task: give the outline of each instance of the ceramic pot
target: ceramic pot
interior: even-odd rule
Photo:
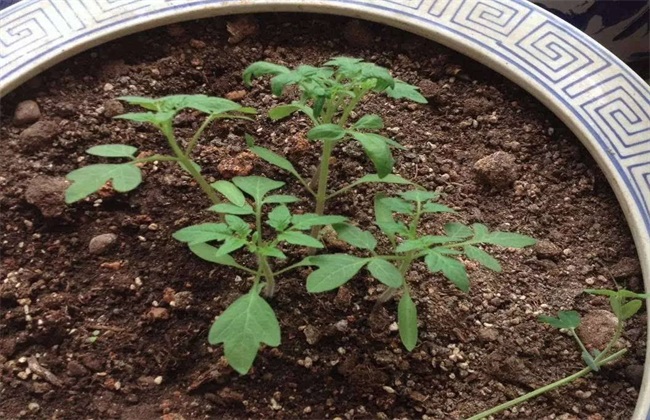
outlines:
[[[645,289],[650,291],[650,87],[615,56],[583,33],[564,21],[524,0],[258,0],[38,0],[24,0],[0,11],[0,96],[38,73],[72,55],[109,40],[149,28],[175,22],[224,14],[293,11],[337,14],[374,21],[403,29],[436,41],[473,58],[507,77],[531,93],[550,109],[572,130],[593,156],[609,181],[622,207],[636,244],[644,275]],[[650,414],[650,364],[646,363],[645,372],[634,419],[646,419]],[[646,360],[650,360],[649,344]]]

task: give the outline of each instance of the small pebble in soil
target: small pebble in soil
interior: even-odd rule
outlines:
[[[169,311],[165,308],[157,307],[153,307],[148,311],[146,317],[152,320],[164,320],[169,318]]]
[[[56,122],[47,120],[41,120],[36,122],[22,131],[19,136],[20,142],[20,147],[25,151],[36,151],[51,146],[53,140],[57,137],[60,132],[60,127]]]
[[[103,107],[105,108],[103,113],[106,118],[111,118],[124,113],[125,110],[122,102],[114,99],[112,99],[105,102]]]
[[[28,410],[33,413],[38,412],[40,409],[41,408],[39,404],[35,402],[30,402],[28,405]]]
[[[374,40],[374,36],[368,25],[358,20],[351,20],[344,25],[343,30],[343,36],[350,45],[357,47],[366,48],[373,44]]]
[[[37,102],[31,100],[27,100],[19,103],[16,108],[14,114],[13,121],[14,125],[19,126],[25,126],[34,123],[39,120],[41,116],[41,112]]]
[[[69,184],[63,177],[54,177],[40,176],[31,180],[26,187],[25,198],[27,202],[37,207],[44,217],[51,218],[60,216],[66,210],[65,199],[65,190]]]
[[[640,387],[643,379],[644,369],[642,365],[634,364],[628,365],[625,369],[625,375],[629,382],[636,387]]]
[[[116,234],[110,233],[105,233],[93,237],[89,243],[89,251],[91,254],[98,255],[105,253],[114,247],[117,243],[118,238]]]
[[[475,163],[474,168],[480,181],[487,185],[499,188],[505,188],[510,186],[518,177],[517,168],[515,161],[515,157],[509,153],[500,151],[484,157]]]
[[[538,258],[543,259],[555,259],[562,255],[562,249],[556,245],[552,242],[544,239],[539,241],[534,247],[534,250]]]
[[[158,376],[154,378],[153,382],[157,385],[158,385],[162,384],[163,380],[162,376]]]
[[[308,325],[304,328],[303,332],[305,336],[306,340],[308,344],[312,345],[316,344],[319,340],[321,336],[320,331],[316,328],[310,325]]]
[[[433,100],[438,98],[441,92],[440,86],[435,82],[428,79],[422,79],[418,84],[418,88],[420,89],[420,93],[426,98],[430,100]]]
[[[614,314],[606,310],[597,309],[590,311],[583,315],[580,325],[577,330],[578,335],[588,350],[596,349],[600,350],[604,349],[615,332],[617,324],[617,319]]]
[[[229,92],[225,95],[226,99],[234,101],[238,101],[242,99],[246,96],[247,92],[246,90],[235,90],[237,91],[233,91]]]
[[[481,341],[488,342],[495,341],[499,338],[499,333],[496,329],[492,328],[481,328],[478,333],[478,336]]]
[[[257,35],[259,31],[259,25],[256,19],[251,16],[240,16],[226,23],[226,29],[231,36],[227,39],[230,44],[236,44],[241,42],[245,39]]]

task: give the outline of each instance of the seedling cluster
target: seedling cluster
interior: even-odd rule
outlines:
[[[123,114],[119,118],[152,125],[160,131],[169,146],[170,154],[137,157],[137,148],[128,145],[112,144],[91,147],[87,153],[117,162],[88,165],[69,173],[68,178],[72,183],[65,194],[68,204],[79,201],[109,185],[116,191],[129,192],[142,182],[140,164],[155,161],[174,162],[190,174],[212,203],[208,210],[215,214],[214,220],[180,229],[172,237],[187,244],[191,252],[206,261],[235,268],[251,277],[250,291],[236,300],[214,321],[207,338],[212,345],[223,343],[225,356],[231,366],[243,375],[249,371],[262,344],[274,347],[281,343],[280,325],[268,300],[277,292],[277,281],[285,272],[301,267],[315,267],[306,278],[307,292],[318,293],[334,290],[354,278],[362,268],[387,288],[377,300],[377,306],[399,295],[397,311],[400,339],[408,351],[416,347],[418,339],[417,308],[410,289],[407,274],[414,261],[423,260],[430,272],[441,274],[465,293],[469,290],[470,283],[463,259],[472,260],[493,271],[501,272],[501,264],[483,248],[494,246],[518,248],[534,245],[535,239],[516,233],[491,231],[483,224],[466,225],[456,222],[445,223],[438,232],[425,232],[421,223],[425,218],[455,211],[437,201],[441,197],[394,173],[393,150],[403,148],[398,142],[381,134],[384,125],[381,116],[373,114],[359,115],[358,105],[369,95],[382,94],[391,98],[427,103],[417,88],[393,77],[387,69],[355,58],[337,57],[318,67],[303,65],[293,69],[269,62],[255,62],[243,72],[244,84],[250,85],[254,77],[269,75],[272,93],[281,97],[287,85],[295,85],[300,93],[299,100],[270,109],[268,116],[276,122],[296,112],[305,113],[312,125],[307,138],[321,144],[320,164],[314,173],[303,176],[287,158],[256,144],[251,136],[245,135],[248,148],[261,159],[287,172],[297,179],[313,200],[313,213],[291,210],[299,197],[278,192],[286,183],[260,176],[246,176],[209,183],[202,174],[202,169],[191,156],[207,127],[221,119],[250,119],[257,111],[222,98],[199,95],[176,95],[159,98],[125,97],[119,98],[146,111]],[[340,215],[326,215],[328,199],[345,193],[363,183],[391,183],[405,186],[405,190],[391,196],[379,192],[374,199],[375,223],[390,245],[381,247],[373,234],[357,227],[354,221]],[[346,141],[358,142],[377,172],[367,174],[334,191],[328,189],[331,156],[335,147]],[[177,139],[173,126],[174,118],[185,109],[205,113],[204,121],[190,139]],[[620,320],[620,324],[640,308],[640,295],[616,294],[612,306]],[[357,250],[353,253],[329,253],[321,240],[322,229],[326,226],[336,232],[338,238]],[[596,370],[619,353],[610,354],[613,344],[597,354],[588,353],[578,339],[589,371]],[[573,312],[563,312],[556,318],[543,318],[549,324],[574,331],[580,318]],[[285,252],[292,247],[307,247],[310,255],[292,264],[276,268],[276,260],[289,260]],[[246,253],[255,257],[241,259]],[[256,261],[247,265],[239,261]]]

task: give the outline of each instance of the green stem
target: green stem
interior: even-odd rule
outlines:
[[[552,390],[570,383],[592,372],[591,368],[587,367],[574,374],[535,390],[515,399],[480,413],[465,420],[479,420],[495,414],[519,404],[537,396],[543,394]],[[627,349],[623,349],[601,360],[597,365],[602,366],[618,359],[626,353]]]
[[[591,355],[591,353],[589,353],[582,342],[578,336],[575,331],[575,329],[571,328],[569,331],[574,338],[580,348],[582,352],[586,353],[589,355]]]
[[[318,215],[323,215],[326,201],[327,183],[329,172],[329,163],[333,149],[336,144],[336,141],[323,141],[323,151],[319,168],[318,179],[318,187],[316,197],[316,202],[315,213]],[[320,226],[314,226],[311,231],[311,236],[316,238],[320,229]]]
[[[162,127],[162,132],[166,137],[170,146],[182,167],[188,171],[204,192],[215,205],[221,202],[221,201],[215,191],[200,173],[196,170],[192,164],[192,162],[184,153],[177,142],[173,133],[171,125]]]
[[[185,150],[185,155],[189,156],[194,149],[197,144],[200,137],[209,124],[213,122],[217,118],[213,116],[208,116],[193,136]]]
[[[256,202],[255,207],[256,225],[257,239],[256,243],[258,250],[258,268],[266,279],[266,284],[264,290],[265,297],[270,298],[273,296],[276,288],[276,284],[273,272],[270,267],[266,256],[259,253],[259,249],[264,246],[262,235],[262,205]]]
[[[612,338],[609,342],[606,347],[595,359],[595,363],[600,363],[603,358],[607,357],[607,355],[611,350],[613,346],[617,343],[621,336],[623,330],[624,324],[619,318],[615,332]]]

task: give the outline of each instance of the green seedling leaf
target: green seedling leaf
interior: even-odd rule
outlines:
[[[246,177],[235,177],[231,180],[237,187],[252,197],[256,203],[262,203],[265,195],[272,190],[280,188],[286,184],[284,182],[272,180],[268,178],[259,176],[248,176]]]
[[[594,371],[599,371],[600,369],[593,356],[586,351],[582,351],[581,354],[582,359],[588,367],[592,369]]]
[[[257,77],[268,74],[273,76],[281,74],[291,72],[287,67],[275,64],[261,61],[263,62],[256,62],[250,65],[244,70],[243,75],[243,79],[246,86],[250,86],[252,77]]]
[[[158,99],[150,98],[146,97],[132,96],[123,96],[116,99],[126,102],[130,104],[139,106],[143,108],[155,111],[160,110],[160,105]]]
[[[292,104],[290,105],[283,105],[277,106],[269,110],[268,114],[271,119],[275,121],[285,118],[297,111],[301,109],[301,106]]]
[[[166,123],[170,123],[176,114],[176,111],[168,111],[164,112],[154,112],[128,113],[117,116],[113,118],[128,120],[136,122],[150,123],[157,127],[162,127]]]
[[[375,196],[374,205],[375,218],[377,226],[392,240],[394,240],[396,234],[406,234],[408,230],[402,222],[396,222],[393,217],[393,212],[389,203],[390,197],[387,197],[381,193],[380,193]]]
[[[318,293],[332,290],[339,287],[344,284],[357,274],[360,269],[368,262],[368,258],[361,258],[345,254],[330,254],[326,255],[320,255],[308,258],[310,265],[315,265],[319,268],[312,272],[307,279],[307,290],[311,293]]]
[[[239,217],[235,215],[226,214],[225,219],[226,223],[232,231],[236,234],[241,237],[246,237],[250,234],[251,230],[249,224]]]
[[[382,178],[388,175],[392,170],[395,162],[392,156],[391,150],[384,137],[373,133],[350,132],[350,134],[361,144],[366,154],[373,163],[377,171],[377,175]]]
[[[447,257],[434,251],[426,253],[425,262],[429,270],[434,273],[441,271],[445,277],[457,286],[461,290],[465,292],[469,292],[469,279],[464,265],[459,261],[453,258]]]
[[[609,296],[609,300],[612,311],[618,319],[622,319],[622,299],[621,297],[617,295],[612,295],[614,296]]]
[[[398,197],[386,197],[381,199],[382,205],[386,206],[391,212],[405,214],[413,214],[414,210],[413,204],[406,201]]]
[[[279,74],[275,76],[271,79],[271,90],[273,94],[277,96],[282,96],[283,92],[285,86],[294,84],[298,82],[302,79],[301,75],[294,71],[293,72],[289,71],[291,72]]]
[[[270,195],[265,198],[263,202],[267,204],[275,204],[292,203],[300,201],[300,199],[296,197],[289,195]]]
[[[406,83],[400,80],[396,79],[394,87],[386,89],[386,94],[390,97],[396,99],[400,99],[404,98],[417,103],[425,104],[428,102],[424,96],[420,94],[419,89],[416,87]]]
[[[244,239],[230,236],[226,238],[221,246],[217,249],[216,256],[219,257],[229,254],[232,252],[241,248],[247,244],[247,241]]]
[[[377,242],[375,238],[371,233],[349,224],[344,224],[335,224],[332,226],[337,233],[338,238],[355,247],[372,251],[376,248]]]
[[[440,194],[436,192],[432,192],[420,190],[411,190],[409,191],[403,192],[399,194],[402,198],[409,201],[418,202],[424,203],[425,201],[432,200],[437,200],[440,196]]]
[[[449,237],[448,242],[452,242],[462,240],[471,237],[473,233],[472,229],[462,224],[458,223],[448,223],[444,225],[445,234]]]
[[[218,97],[214,97],[203,95],[186,95],[182,103],[182,108],[190,108],[212,115],[216,115],[223,114],[230,111],[242,111],[243,107],[239,104],[227,99]],[[255,113],[255,110],[248,108],[245,113]]]
[[[630,318],[637,313],[640,309],[642,305],[642,301],[634,299],[628,302],[623,305],[620,312],[620,318],[622,322]]]
[[[289,226],[291,222],[291,214],[288,208],[283,205],[275,207],[272,211],[268,213],[268,219],[267,224],[272,227],[277,231],[282,232],[286,230]]]
[[[424,213],[456,213],[456,211],[452,209],[447,206],[437,203],[429,202],[427,202],[422,205],[421,212]]]
[[[468,258],[477,262],[489,269],[496,272],[501,272],[502,270],[500,263],[493,257],[489,254],[483,250],[477,247],[470,245],[465,245],[464,248],[465,254]]]
[[[404,278],[398,269],[390,262],[380,258],[373,258],[366,267],[373,277],[389,287],[398,288],[402,286],[404,282]]]
[[[211,184],[212,188],[213,188],[220,193],[234,205],[240,207],[245,205],[246,201],[244,196],[242,192],[231,182],[224,180],[220,180]]]
[[[581,319],[579,313],[575,311],[559,311],[557,318],[548,316],[539,316],[538,319],[541,322],[546,323],[550,325],[555,328],[562,329],[576,329],[580,324]]]
[[[389,174],[382,178],[380,178],[378,174],[368,174],[358,179],[348,186],[349,188],[365,183],[384,183],[401,184],[403,185],[408,184],[412,184],[412,182],[398,175],[393,174]]]
[[[284,241],[291,244],[300,246],[304,246],[314,248],[324,248],[323,244],[319,241],[309,235],[300,232],[292,231],[285,231],[278,236],[278,240]]]
[[[324,63],[325,66],[346,67],[351,67],[363,61],[362,59],[342,56],[338,56],[340,57],[335,57]]]
[[[403,344],[408,351],[412,351],[415,347],[417,343],[418,332],[417,317],[417,309],[413,301],[408,293],[404,293],[401,298],[398,305],[398,323],[400,338]]]
[[[242,206],[238,206],[230,203],[220,203],[209,207],[208,210],[223,214],[242,215],[250,215],[255,214],[254,209],[247,203]]]
[[[257,249],[257,251],[262,255],[275,258],[282,259],[286,259],[287,257],[281,250],[276,247],[270,246],[264,246]]]
[[[483,242],[488,236],[489,234],[489,230],[487,226],[483,224],[477,223],[475,223],[471,226],[474,232],[474,240]]]
[[[318,125],[310,130],[307,134],[308,139],[313,140],[321,140],[325,141],[332,140],[330,141],[338,140],[344,137],[346,133],[346,131],[338,125],[329,123],[325,124]]]
[[[354,123],[352,127],[356,130],[362,130],[369,129],[367,130],[376,129],[382,129],[384,126],[382,118],[378,115],[374,114],[365,115],[359,119],[356,123]]]
[[[192,244],[204,243],[215,240],[222,241],[233,235],[232,232],[226,224],[222,223],[202,223],[204,224],[193,225],[179,230],[172,234],[173,238],[181,242]]]
[[[295,168],[290,161],[266,148],[251,145],[250,150],[259,157],[267,162],[280,168],[285,170],[295,176],[296,178],[300,178],[300,176]]]
[[[69,173],[66,178],[74,183],[67,188],[65,195],[65,201],[69,204],[81,200],[102,188],[110,180],[114,189],[119,192],[127,192],[136,188],[142,181],[141,169],[130,163],[123,164],[98,164],[86,166],[75,170]]]
[[[300,230],[305,230],[315,226],[327,225],[346,222],[347,218],[343,216],[331,215],[319,215],[311,213],[307,213],[305,214],[301,214],[293,215],[292,218],[293,229]]]
[[[247,270],[247,268],[237,263],[234,258],[229,255],[217,256],[218,249],[211,245],[204,243],[198,243],[193,245],[189,245],[190,250],[201,259],[214,263],[226,266],[229,266],[237,268],[241,270]]]
[[[537,241],[535,239],[525,235],[515,233],[495,231],[496,232],[489,233],[484,239],[485,242],[494,245],[513,248],[522,248],[536,244]]]
[[[583,291],[593,295],[614,296],[618,296],[623,298],[644,299],[650,299],[650,294],[641,294],[629,291],[630,290],[623,289],[616,291],[604,289],[587,289]]]
[[[281,339],[280,326],[271,306],[259,295],[257,290],[251,290],[250,292],[239,298],[226,309],[213,324],[209,331],[208,340],[211,345],[224,344],[224,354],[230,365],[241,374],[246,374],[251,367],[262,343],[274,347],[280,345]]]
[[[126,158],[133,158],[136,152],[137,152],[137,148],[132,146],[120,144],[108,144],[102,145],[94,146],[86,150],[86,153],[97,156],[105,157]]]

